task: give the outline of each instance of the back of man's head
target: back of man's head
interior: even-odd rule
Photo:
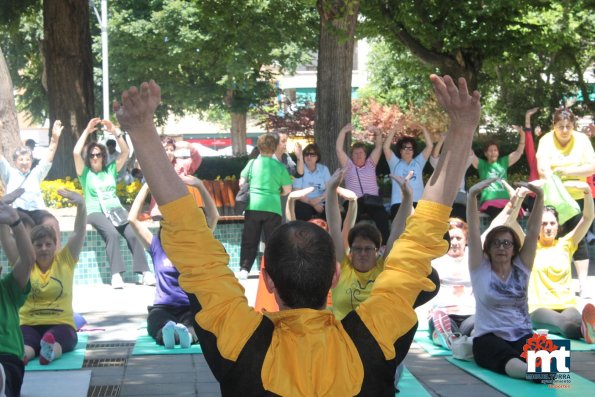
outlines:
[[[268,239],[264,254],[267,272],[274,283],[278,294],[286,306],[296,309],[301,308],[319,309],[324,307],[336,266],[335,250],[330,235],[318,226],[308,222],[300,221],[293,221],[285,224],[276,229],[272,236]]]

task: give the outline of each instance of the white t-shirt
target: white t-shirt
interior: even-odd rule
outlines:
[[[475,312],[475,300],[473,293],[469,271],[468,258],[468,251],[465,247],[464,255],[459,258],[454,258],[447,255],[437,258],[432,261],[432,266],[438,273],[440,281],[440,289],[438,294],[434,300],[434,307],[444,309],[450,314],[465,315],[473,315]]]

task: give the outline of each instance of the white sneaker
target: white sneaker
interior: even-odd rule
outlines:
[[[120,273],[116,273],[112,275],[111,281],[111,285],[113,289],[123,289],[125,285],[125,284]]]
[[[156,284],[156,280],[153,274],[149,271],[144,271],[142,277],[142,284],[146,286],[155,286]]]
[[[241,280],[247,280],[249,274],[247,270],[240,270],[239,274],[238,275],[238,279]]]

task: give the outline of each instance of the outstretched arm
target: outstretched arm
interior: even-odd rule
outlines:
[[[344,149],[345,137],[348,132],[352,131],[352,126],[350,122],[341,129],[337,137],[336,144],[336,153],[341,167],[345,167],[349,160],[349,158]]]
[[[383,150],[387,163],[394,155],[394,154],[391,149],[391,145],[393,141],[395,135],[397,131],[395,128],[394,128],[389,131],[383,144]]]
[[[19,252],[14,238],[11,230],[8,225],[0,225],[0,243],[10,264],[15,264],[19,257]],[[2,197],[1,201],[6,205],[10,205],[19,197],[24,193],[24,188],[18,188]]]
[[[35,256],[30,237],[19,216],[17,211],[4,202],[0,200],[0,224],[4,228],[6,227],[12,229],[18,253],[18,258],[12,263],[13,267],[12,275],[20,289],[24,290],[28,282],[31,270],[35,261]]]
[[[77,211],[75,219],[73,232],[71,235],[67,244],[73,258],[77,261],[83,246],[86,235],[86,208],[84,199],[79,193],[66,189],[59,189],[58,194],[67,199],[71,203],[75,204],[77,208]]]
[[[296,168],[296,174],[299,176],[303,176],[304,172],[304,161],[302,149],[300,142],[296,143],[294,152],[296,156],[297,161]]]
[[[357,195],[352,191],[348,189],[338,186],[337,191],[338,195],[348,202],[348,206],[345,218],[344,219],[342,227],[343,247],[348,247],[348,238],[349,232],[354,226],[356,221],[357,215]]]
[[[520,159],[523,154],[525,146],[525,136],[524,131],[518,126],[514,126],[517,131],[519,135],[519,142],[515,151],[511,152],[509,156],[509,166],[513,165]]]
[[[58,142],[62,132],[63,128],[60,120],[56,120],[52,128],[50,141],[45,159],[47,163],[52,163],[58,146]]]
[[[532,129],[531,120],[532,115],[536,113],[540,109],[537,107],[527,110],[525,117],[525,124],[524,128],[525,142],[525,156],[527,160],[529,168],[529,182],[540,178],[539,177],[537,166],[536,154],[534,141]]]
[[[535,193],[535,199],[534,204],[527,222],[527,231],[524,242],[519,254],[522,261],[528,269],[532,269],[535,256],[537,243],[541,229],[544,201],[544,197],[543,190],[534,184],[519,183],[518,186],[523,186]]]
[[[147,196],[149,189],[148,185],[145,182],[137,194],[130,209],[129,213],[128,220],[134,231],[139,240],[145,249],[149,248],[151,244],[153,236],[152,232],[149,229],[144,223],[138,219],[140,213]]]
[[[296,200],[301,200],[305,198],[310,193],[314,191],[314,187],[310,187],[306,188],[292,191],[288,196],[286,207],[286,218],[288,222],[296,220],[295,209],[295,204]]]
[[[326,211],[327,221],[329,228],[329,232],[333,240],[336,257],[336,260],[341,263],[345,255],[345,248],[343,237],[341,230],[341,218],[338,201],[337,190],[343,178],[345,172],[344,168],[335,171],[326,185]]]
[[[73,149],[73,153],[76,172],[78,176],[81,176],[83,172],[85,164],[84,160],[82,156],[82,152],[86,141],[90,133],[94,131],[97,125],[101,123],[101,118],[92,118],[89,122],[86,128],[82,132]]]
[[[485,240],[485,238],[489,232],[494,228],[502,225],[507,226],[514,230],[521,240],[521,244],[523,244],[525,235],[524,231],[517,220],[524,199],[529,191],[528,188],[522,187],[515,189],[510,186],[505,180],[500,180],[500,181],[508,191],[511,198],[510,200],[502,210],[492,221],[487,229],[482,233],[481,238],[482,244]]]
[[[569,232],[567,236],[571,238],[577,246],[588,232],[592,224],[594,217],[594,206],[593,201],[591,198],[591,191],[590,186],[586,183],[578,181],[567,181],[563,183],[566,188],[572,188],[581,189],[585,194],[583,214],[581,219],[572,231]]]
[[[115,127],[111,121],[107,120],[103,120],[102,122],[106,127],[106,132],[112,135],[116,140],[121,151],[121,153],[116,160],[116,170],[119,172],[126,164],[128,160],[129,154],[129,148],[127,143],[122,132],[117,132]]]
[[[411,170],[405,179],[392,175],[389,176],[400,186],[402,197],[402,202],[393,220],[390,233],[383,256],[386,258],[391,250],[394,243],[404,231],[407,219],[411,215],[413,208],[412,190],[408,183],[414,172]]]
[[[433,158],[437,160],[439,158],[441,149],[444,142],[445,136],[446,138],[446,133],[441,133],[440,136],[439,140],[434,145],[432,149],[431,155],[432,157]]]
[[[422,152],[423,155],[425,160],[427,160],[432,152],[434,146],[430,135],[429,132],[426,127],[421,124],[417,124],[417,125],[421,130],[423,134],[424,140],[426,146]]]
[[[374,134],[374,138],[375,145],[373,150],[370,155],[371,161],[376,165],[378,164],[383,148],[383,140],[382,131],[376,127],[371,126],[367,129]]]
[[[466,211],[466,215],[468,226],[468,235],[467,239],[469,254],[469,270],[472,271],[479,267],[483,256],[482,241],[480,234],[480,219],[478,205],[478,197],[482,191],[499,178],[490,178],[481,181],[472,186],[469,190]]]

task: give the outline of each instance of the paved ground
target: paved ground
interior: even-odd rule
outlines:
[[[190,396],[211,397],[220,396],[219,388],[202,355],[138,356],[131,355],[134,340],[145,323],[147,306],[152,303],[154,287],[127,284],[124,290],[114,290],[107,285],[75,286],[75,311],[84,315],[88,322],[87,329],[97,329],[89,332],[89,343],[85,358],[85,367],[76,373],[84,375],[91,371],[90,386],[86,396]],[[432,357],[414,343],[406,360],[407,367],[433,396],[457,397],[474,396],[490,397],[503,395],[494,389],[447,362],[442,357]],[[572,352],[572,370],[584,377],[595,381],[595,352]],[[253,303],[257,280],[251,279],[243,282],[249,302]],[[22,397],[50,396],[47,392],[33,392]],[[420,319],[424,317],[425,307],[418,309]],[[78,397],[73,391],[58,395]],[[572,396],[572,391],[564,391],[559,395]],[[60,377],[68,376],[61,372]]]

